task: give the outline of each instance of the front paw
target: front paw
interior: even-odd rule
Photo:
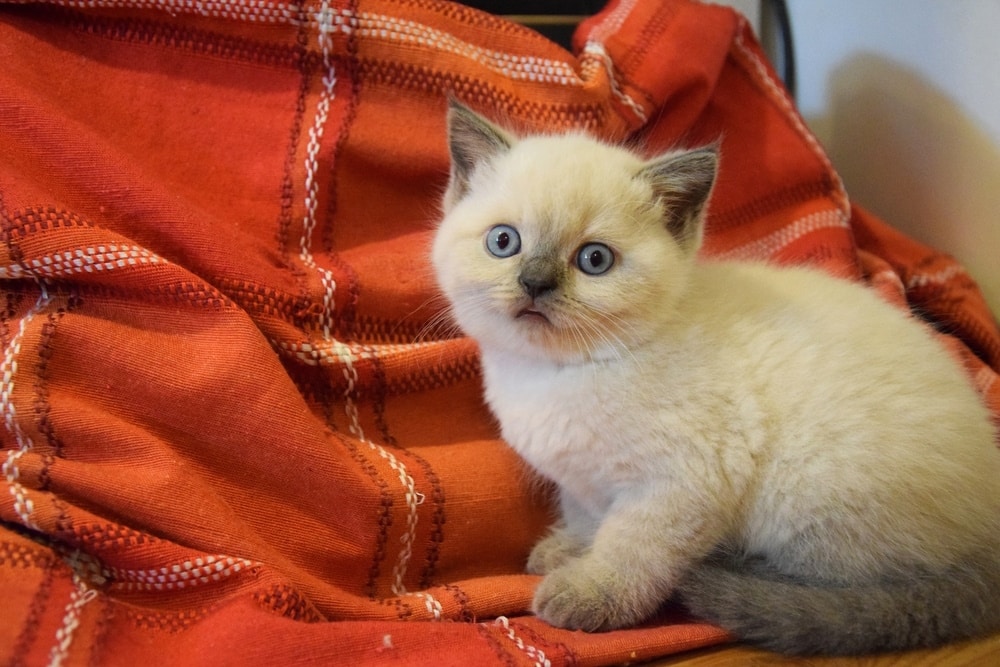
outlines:
[[[652,614],[661,602],[655,594],[651,595],[639,586],[633,586],[618,572],[583,558],[574,561],[553,571],[544,578],[536,590],[533,603],[533,611],[540,618],[554,626],[591,632],[610,630],[637,624]]]
[[[584,545],[569,535],[565,530],[556,529],[549,535],[538,542],[532,550],[527,562],[526,571],[531,574],[548,574],[574,558],[578,557],[584,551]]]

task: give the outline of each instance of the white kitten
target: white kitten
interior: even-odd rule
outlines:
[[[545,575],[535,595],[534,611],[553,625],[590,630],[618,628],[644,621],[675,593],[696,614],[720,624],[746,639],[789,653],[855,653],[933,644],[1000,629],[1000,460],[989,415],[957,364],[922,325],[885,303],[866,288],[807,269],[696,260],[717,161],[714,149],[667,153],[650,161],[580,135],[516,138],[455,102],[448,113],[452,176],[432,254],[437,276],[461,328],[480,343],[487,399],[511,447],[559,488],[562,519],[531,553],[527,570]]]

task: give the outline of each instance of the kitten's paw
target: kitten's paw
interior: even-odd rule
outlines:
[[[660,600],[643,598],[643,591],[628,586],[625,580],[612,569],[598,567],[583,558],[553,571],[544,578],[536,590],[533,603],[533,610],[536,615],[550,624],[563,628],[584,630],[589,632],[610,630],[637,624],[652,614],[660,604]]]
[[[563,529],[557,529],[549,535],[538,542],[532,550],[527,562],[526,571],[531,574],[548,574],[572,559],[581,555],[584,549],[584,545],[569,535]]]

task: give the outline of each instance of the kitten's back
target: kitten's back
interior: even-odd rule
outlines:
[[[743,387],[779,410],[780,427],[761,467],[760,490],[746,510],[745,525],[734,553],[763,555],[763,561],[720,555],[695,568],[679,588],[680,595],[692,611],[743,638],[785,653],[851,654],[929,646],[1000,629],[1000,457],[992,448],[995,436],[990,417],[961,368],[923,324],[883,302],[874,292],[812,270],[777,268],[754,264],[705,263],[695,270],[682,318],[715,334],[701,335],[698,343],[729,351],[736,393]]]

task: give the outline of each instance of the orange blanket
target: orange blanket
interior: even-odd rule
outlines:
[[[670,608],[643,628],[597,635],[554,630],[526,615],[535,579],[521,573],[527,553],[551,517],[545,495],[501,442],[481,399],[476,349],[429,324],[441,308],[428,267],[428,245],[447,172],[444,117],[446,94],[524,129],[583,127],[604,138],[637,140],[653,149],[722,139],[722,172],[710,215],[707,254],[818,264],[846,278],[865,279],[902,307],[911,306],[938,328],[994,409],[1000,414],[1000,334],[973,282],[953,260],[912,242],[850,204],[834,171],[766,64],[745,23],[730,11],[676,0],[616,2],[577,31],[575,55],[506,21],[436,0],[349,0],[296,5],[273,1],[66,0],[0,6],[0,343],[0,402],[4,492],[0,494],[0,656],[9,664],[319,664],[328,663],[592,665],[642,659],[726,640],[725,635]]]

